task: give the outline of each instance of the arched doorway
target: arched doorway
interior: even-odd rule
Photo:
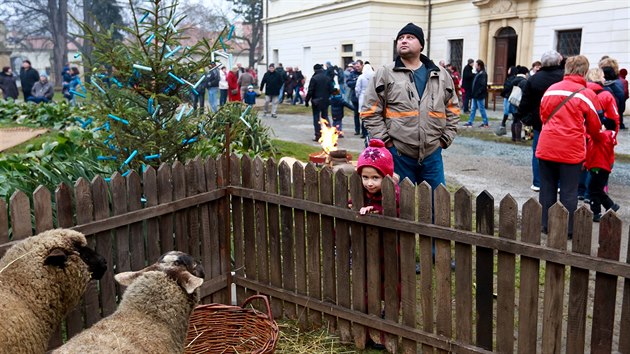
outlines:
[[[517,35],[515,31],[512,27],[502,27],[497,33],[495,37],[495,52],[493,76],[493,83],[499,85],[503,84],[507,75],[507,69],[511,66],[516,65],[517,39]]]

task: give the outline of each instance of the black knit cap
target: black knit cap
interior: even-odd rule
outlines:
[[[313,68],[314,70],[315,71],[323,69],[323,66],[320,64],[315,64]]]
[[[412,23],[409,23],[401,29],[398,33],[397,38],[404,34],[411,34],[415,36],[419,41],[423,48],[424,50],[425,43],[423,31],[420,27]]]

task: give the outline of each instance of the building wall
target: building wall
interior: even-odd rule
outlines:
[[[431,32],[429,44],[428,1],[343,0],[333,1],[318,0],[312,1],[268,0],[268,59],[275,60],[273,49],[277,51],[277,60],[288,66],[299,65],[308,77],[312,72],[312,64],[330,62],[341,65],[341,44],[353,43],[355,54],[354,59],[368,60],[377,67],[392,60],[394,38],[398,30],[410,21],[424,28],[428,47],[423,52],[436,62],[449,59],[448,40],[463,39],[463,61],[469,58],[485,60],[490,78],[493,74],[495,36],[500,29],[507,26],[514,28],[518,37],[517,44],[517,64],[529,66],[547,50],[556,49],[557,30],[582,29],[581,53],[587,56],[594,68],[603,54],[618,59],[621,68],[630,68],[630,1],[619,0],[432,0]],[[310,53],[305,52],[304,47],[310,47]]]

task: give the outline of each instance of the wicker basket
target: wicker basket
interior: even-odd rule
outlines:
[[[191,315],[188,331],[185,350],[185,354],[216,353],[251,353],[260,354],[273,353],[277,342],[279,330],[277,325],[273,318],[267,297],[262,295],[254,295],[245,300],[242,307],[217,304],[198,305]],[[252,308],[245,308],[254,299],[263,299],[267,309],[267,314],[263,313]]]

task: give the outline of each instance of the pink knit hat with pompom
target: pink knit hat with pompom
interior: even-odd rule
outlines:
[[[363,167],[369,166],[375,168],[383,176],[393,176],[394,168],[393,158],[391,154],[387,149],[383,141],[379,139],[371,139],[369,145],[359,156],[357,166],[357,172],[360,174]]]

